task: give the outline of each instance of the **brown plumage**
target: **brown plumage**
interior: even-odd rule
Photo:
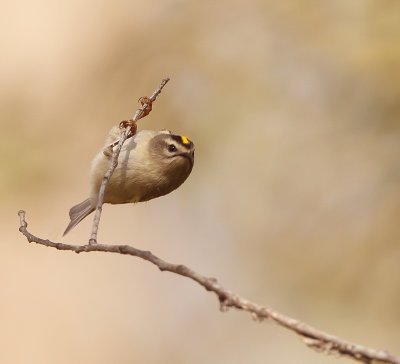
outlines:
[[[194,144],[185,137],[172,134],[168,131],[157,131],[143,130],[125,142],[118,159],[118,164],[107,186],[104,197],[104,203],[119,204],[147,201],[167,194],[179,187],[187,178],[191,172],[194,161]],[[90,175],[90,197],[79,204],[71,208],[69,214],[71,220],[64,233],[66,234],[83,219],[95,210],[99,189],[104,175],[109,167],[110,156],[101,151],[93,159]],[[120,134],[120,128],[113,128],[110,132],[105,145],[107,146],[119,138]]]

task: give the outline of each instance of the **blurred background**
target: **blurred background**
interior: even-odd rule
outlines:
[[[165,197],[138,205],[104,206],[98,239],[105,243],[122,243],[149,250],[168,261],[185,264],[206,275],[217,277],[225,287],[243,296],[349,340],[400,354],[400,162],[400,66],[400,3],[396,1],[270,1],[264,0],[208,2],[173,0],[159,2],[139,1],[72,0],[68,2],[5,0],[0,14],[2,54],[0,61],[1,202],[0,309],[0,363],[33,363],[338,363],[337,359],[312,352],[294,334],[269,323],[258,324],[242,312],[219,313],[217,298],[189,280],[159,271],[147,262],[130,257],[97,253],[78,255],[29,244],[18,231],[18,209],[26,209],[30,232],[43,238],[77,244],[87,243],[92,219],[85,220],[63,239],[62,234],[68,222],[68,209],[88,196],[88,171],[91,160],[103,144],[109,128],[136,113],[138,97],[151,94],[163,77],[172,77],[149,116],[139,122],[139,128],[168,129],[191,138],[196,145],[196,163],[190,178],[180,189]]]

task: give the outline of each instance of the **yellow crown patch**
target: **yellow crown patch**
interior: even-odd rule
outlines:
[[[181,136],[181,140],[183,144],[190,144],[190,140],[185,136]]]

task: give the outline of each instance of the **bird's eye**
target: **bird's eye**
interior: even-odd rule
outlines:
[[[177,149],[175,145],[173,144],[169,144],[167,148],[168,148],[168,151],[172,153],[177,151]]]

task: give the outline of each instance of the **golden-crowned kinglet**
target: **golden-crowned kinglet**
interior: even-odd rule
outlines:
[[[158,131],[142,130],[123,144],[118,160],[118,164],[106,188],[104,199],[104,203],[119,204],[147,201],[167,194],[179,187],[187,178],[191,172],[194,161],[194,145],[187,137],[175,135],[168,131]],[[64,233],[67,233],[83,219],[95,210],[100,186],[105,173],[109,167],[111,155],[105,149],[97,154],[92,162],[90,174],[91,190],[89,198],[70,209],[69,215],[71,220]],[[121,129],[114,127],[110,132],[105,145],[108,146],[121,136]]]

